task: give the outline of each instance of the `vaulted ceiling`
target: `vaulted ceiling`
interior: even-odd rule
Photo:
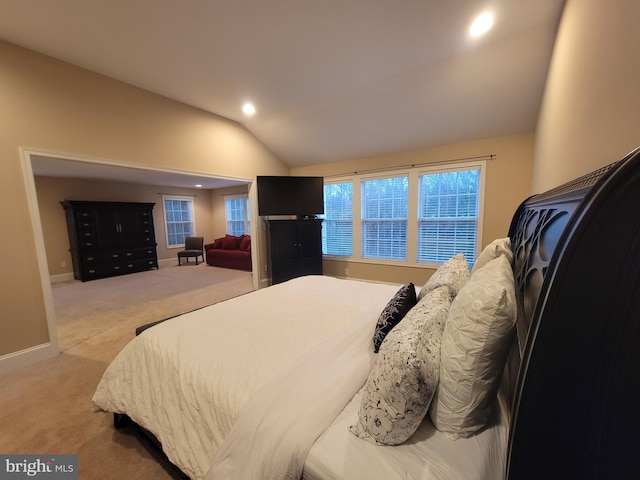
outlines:
[[[0,0],[0,38],[45,54],[242,123],[287,165],[294,167],[534,130],[563,0],[237,0],[89,0]],[[483,37],[471,38],[467,31],[474,17],[486,10],[494,13],[494,27]],[[247,101],[254,103],[257,113],[247,117],[240,108]]]

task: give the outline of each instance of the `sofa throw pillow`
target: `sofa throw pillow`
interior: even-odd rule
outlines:
[[[245,235],[240,242],[238,249],[242,251],[248,251],[250,248],[251,242],[251,238],[249,235]]]
[[[476,260],[471,271],[472,274],[492,260],[501,255],[505,255],[511,264],[513,260],[513,254],[511,248],[511,241],[509,237],[496,239],[484,248]]]
[[[469,281],[458,294],[452,303],[442,338],[440,376],[440,382],[430,410],[430,416],[436,428],[452,438],[467,437],[481,430],[488,423],[513,335],[516,318],[516,303],[514,281],[510,263],[504,254],[488,263],[472,275]]]
[[[222,238],[222,249],[225,250],[236,250],[237,248],[237,242],[236,237],[229,236]]]
[[[450,286],[443,286],[428,293],[387,336],[381,346],[375,362],[363,389],[357,422],[349,428],[351,433],[369,442],[384,445],[397,445],[403,443],[413,435],[426,415],[435,390],[438,385],[440,356],[440,342],[451,301]]]
[[[470,276],[470,271],[468,262],[463,254],[459,253],[443,263],[429,279],[425,285],[421,289],[418,296],[418,300],[422,299],[428,292],[437,288],[443,285],[449,285],[454,297],[466,283]]]
[[[378,318],[373,337],[374,352],[378,353],[380,346],[387,335],[404,317],[417,302],[415,287],[413,283],[408,283],[401,287],[391,300],[387,304]]]

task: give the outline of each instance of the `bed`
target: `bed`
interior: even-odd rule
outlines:
[[[635,354],[640,338],[640,221],[632,208],[640,204],[640,153],[636,150],[618,162],[552,190],[525,200],[515,213],[507,237],[491,242],[465,274],[458,255],[444,264],[423,286],[382,284],[317,276],[302,277],[180,316],[145,329],[111,362],[93,397],[97,409],[114,412],[117,425],[128,419],[155,438],[170,461],[191,479],[432,479],[640,478],[639,440],[640,366]],[[485,303],[500,293],[494,310]]]

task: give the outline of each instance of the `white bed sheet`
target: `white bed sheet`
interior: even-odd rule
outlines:
[[[491,426],[475,436],[453,440],[435,429],[429,419],[424,420],[416,433],[404,444],[396,446],[383,446],[370,443],[356,437],[348,431],[348,427],[357,421],[357,413],[360,405],[361,391],[359,391],[331,425],[317,440],[309,452],[304,467],[303,480],[325,480],[329,479],[368,480],[499,480],[504,477],[508,432],[507,411],[496,409]]]
[[[214,455],[231,429],[239,411],[253,393],[291,364],[360,317],[363,312],[375,307],[381,311],[399,286],[344,280],[323,276],[309,276],[267,288],[181,316],[148,329],[126,346],[108,367],[94,395],[94,405],[104,410],[127,414],[135,421],[156,435],[169,459],[193,479],[203,478],[211,466]]]

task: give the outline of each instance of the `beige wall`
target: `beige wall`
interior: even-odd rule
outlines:
[[[636,26],[640,14],[640,3],[636,0],[568,0],[562,18],[553,54],[537,129],[534,166],[533,192],[541,192],[620,159],[630,151],[640,145],[640,117],[638,113],[640,106],[640,29]]]
[[[48,336],[40,274],[35,256],[34,230],[29,219],[28,188],[24,182],[19,148],[24,147],[91,158],[100,158],[149,166],[250,179],[258,175],[286,175],[289,170],[240,125],[0,41],[0,125],[2,133],[0,137],[0,188],[12,204],[0,213],[3,225],[11,225],[11,234],[0,237],[0,252],[4,252],[0,283],[0,356],[48,342]],[[496,160],[488,163],[482,244],[506,233],[511,215],[518,203],[531,192],[539,192],[618,159],[640,144],[639,120],[635,113],[640,103],[640,91],[637,87],[640,51],[640,32],[633,23],[640,13],[640,2],[633,0],[568,0],[559,30],[536,134],[502,137],[456,145],[391,154],[293,170],[297,175],[330,175],[379,166],[393,166],[496,153]],[[349,265],[350,277],[422,282],[427,271],[362,264]],[[325,262],[326,273],[344,272],[344,266]],[[225,228],[214,225],[214,235]]]
[[[167,248],[166,231],[163,215],[163,195],[187,196],[193,198],[196,235],[205,237],[205,242],[213,241],[215,237],[224,235],[226,226],[223,197],[220,190],[209,190],[143,185],[119,182],[36,176],[35,182],[49,272],[49,276],[68,275],[73,273],[69,248],[69,242],[64,211],[60,204],[62,200],[143,202],[154,203],[154,223],[157,246],[158,261],[167,260],[177,261],[176,248]],[[231,190],[246,193],[248,187],[244,186]],[[66,266],[60,266],[64,262]]]
[[[93,159],[101,159],[135,165],[251,180],[257,175],[288,175],[288,168],[239,124],[29,51],[4,42],[0,42],[0,155],[0,188],[7,203],[0,213],[0,221],[4,227],[5,235],[0,236],[0,249],[3,267],[0,271],[0,372],[7,365],[14,365],[19,353],[33,359],[51,353],[49,333],[52,312],[48,310],[47,278],[42,278],[35,249],[40,226],[32,224],[29,206],[33,181],[24,176],[21,148]]]
[[[485,183],[484,216],[481,241],[483,246],[494,239],[506,236],[512,216],[516,208],[530,193],[534,138],[534,134],[527,134],[499,137],[457,144],[389,154],[291,170],[291,175],[309,175],[332,176],[370,169],[400,167],[410,165],[428,163],[437,163],[450,160],[496,155],[493,160],[487,161]],[[434,271],[430,268],[377,265],[360,261],[347,262],[330,260],[324,260],[325,273],[345,277],[345,268],[348,268],[348,277],[399,283],[412,282],[422,285]]]

